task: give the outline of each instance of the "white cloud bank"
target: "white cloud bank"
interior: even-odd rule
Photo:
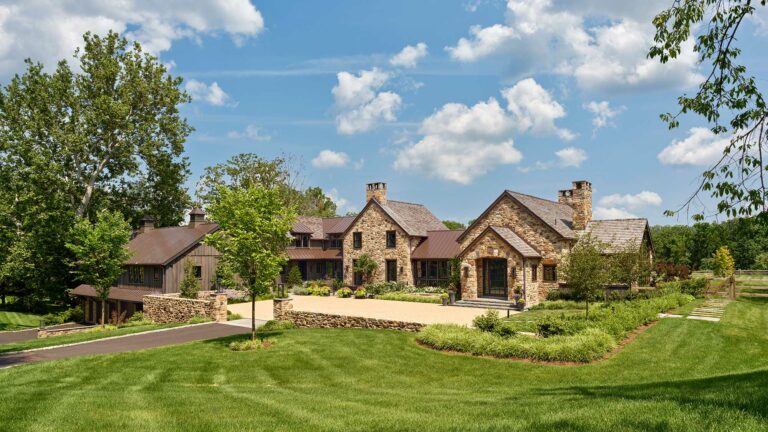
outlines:
[[[322,150],[311,162],[312,166],[322,169],[345,167],[349,162],[349,156],[343,152],[337,152],[330,150]]]
[[[730,142],[731,137],[723,137],[716,135],[709,129],[701,127],[690,128],[688,137],[681,140],[673,140],[671,144],[665,148],[658,154],[658,158],[663,164],[670,165],[689,165],[704,166],[712,164],[716,162],[722,157],[724,149]]]
[[[397,67],[409,68],[413,68],[417,66],[418,62],[428,54],[428,48],[426,44],[421,42],[414,46],[410,45],[405,47],[397,54],[389,60],[390,65]]]
[[[593,114],[592,126],[594,127],[593,132],[593,136],[598,129],[610,126],[614,126],[611,119],[617,116],[627,109],[623,106],[612,108],[608,101],[591,101],[584,104],[583,108]]]
[[[662,203],[662,199],[656,192],[648,191],[641,191],[640,193],[634,194],[614,194],[603,197],[598,201],[599,205],[595,208],[594,219],[611,219],[634,218],[639,217],[633,212],[650,207],[659,207]]]
[[[203,82],[192,79],[185,82],[184,88],[190,95],[193,101],[202,101],[214,106],[237,105],[232,99],[215,81],[209,85]]]
[[[247,126],[243,131],[232,131],[228,132],[227,137],[233,139],[245,139],[253,141],[267,141],[271,140],[271,136],[264,134],[262,129],[252,124]]]
[[[370,131],[382,123],[395,121],[397,113],[401,107],[402,101],[400,96],[393,92],[387,91],[377,92],[381,87],[385,85],[390,78],[388,73],[375,68],[371,70],[365,70],[356,75],[348,72],[341,72],[337,74],[338,83],[332,90],[337,111],[336,126],[338,133],[348,135]]]

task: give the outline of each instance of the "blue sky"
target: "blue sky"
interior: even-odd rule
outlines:
[[[702,73],[692,52],[684,52],[680,61],[663,67],[644,57],[653,32],[648,20],[669,1],[640,2],[515,0],[323,1],[234,0],[184,3],[171,1],[158,6],[130,0],[118,9],[103,3],[50,2],[41,0],[0,6],[0,31],[7,43],[0,42],[0,75],[4,78],[20,70],[20,58],[33,57],[50,64],[54,58],[66,57],[84,30],[103,32],[111,27],[141,41],[184,79],[195,100],[182,110],[196,130],[188,139],[187,152],[192,165],[191,189],[204,168],[244,151],[270,158],[286,152],[302,160],[303,183],[331,191],[343,211],[361,209],[365,182],[387,181],[391,198],[426,204],[439,218],[465,221],[475,217],[505,188],[553,199],[571,180],[588,179],[593,183],[596,217],[641,216],[655,224],[684,222],[662,216],[662,211],[682,203],[693,189],[698,175],[719,153],[724,141],[708,135],[700,118],[685,118],[680,129],[669,131],[657,116],[674,108],[677,95],[692,89]],[[766,77],[768,65],[757,53],[766,40],[765,10],[746,26],[741,41],[747,62],[758,77]],[[24,36],[44,20],[52,23],[32,40]]]

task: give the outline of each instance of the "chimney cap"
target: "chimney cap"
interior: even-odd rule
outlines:
[[[367,183],[367,186],[368,190],[373,190],[386,189],[387,185],[386,182],[370,182],[372,183]]]
[[[206,214],[204,210],[203,210],[199,207],[194,207],[190,212],[189,214],[192,215],[200,215],[205,216]]]

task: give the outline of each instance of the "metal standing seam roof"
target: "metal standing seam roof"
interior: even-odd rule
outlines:
[[[308,248],[288,248],[286,251],[289,259],[294,260],[342,260],[342,253],[340,249],[330,249]]]
[[[634,219],[598,220],[593,220],[588,223],[584,234],[588,234],[594,239],[606,244],[606,253],[614,253],[620,251],[621,247],[631,242],[641,245],[645,234],[648,228],[648,224],[647,219],[641,218]]]
[[[414,250],[411,255],[411,259],[450,259],[458,256],[460,252],[460,244],[456,241],[464,230],[440,230],[438,231],[428,231],[427,236]]]
[[[187,226],[169,227],[153,229],[139,234],[130,241],[127,246],[132,253],[131,257],[126,261],[126,265],[167,265],[174,259],[204,239],[206,235],[219,229],[219,225],[211,223],[202,223],[193,227]]]
[[[311,239],[316,240],[320,240],[325,239],[328,234],[340,234],[344,232],[349,225],[354,220],[354,216],[324,218],[313,216],[299,216],[292,226],[291,232],[303,234],[311,234]]]

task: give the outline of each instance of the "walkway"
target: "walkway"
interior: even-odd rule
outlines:
[[[238,325],[230,325],[223,323],[204,323],[206,324],[193,325],[114,337],[56,347],[44,348],[0,355],[0,368],[35,362],[55,360],[73,357],[124,352],[210,339],[248,333],[251,329]]]
[[[486,312],[486,309],[462,307],[446,306],[434,304],[368,299],[363,299],[310,296],[292,296],[294,310],[370,318],[393,320],[426,324],[443,323],[451,323],[465,325],[469,325],[475,317]],[[269,320],[273,319],[272,300],[256,302],[256,319]],[[229,304],[228,309],[245,317],[251,317],[251,304],[247,303]]]
[[[718,322],[723,315],[726,307],[730,300],[722,298],[708,298],[703,305],[695,309],[686,318],[691,319]]]

